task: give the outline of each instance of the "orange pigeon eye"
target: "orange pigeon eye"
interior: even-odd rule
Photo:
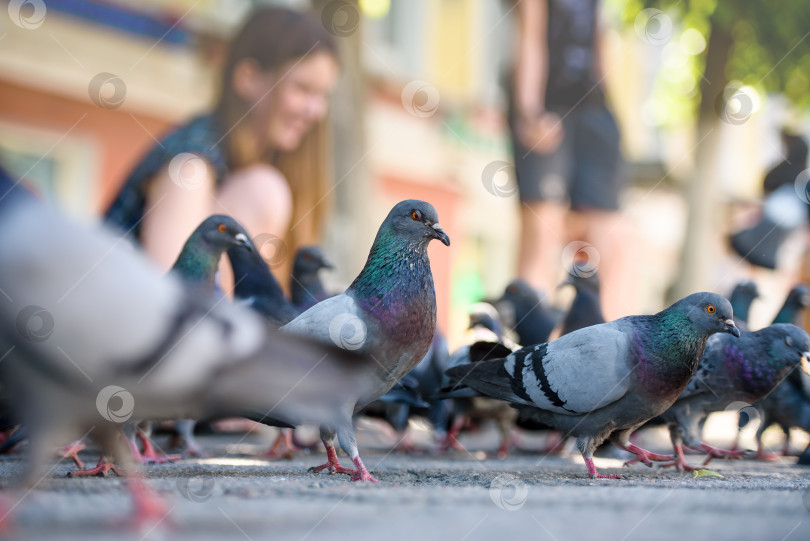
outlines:
[[[422,219],[422,215],[420,211],[418,210],[412,210],[411,214],[411,218],[415,221],[421,221]]]
[[[707,312],[711,314],[715,313],[716,311],[716,309],[714,305],[708,305],[706,308]]]
[[[219,224],[218,226],[218,230],[223,233],[225,233],[227,230],[227,226],[224,224]]]

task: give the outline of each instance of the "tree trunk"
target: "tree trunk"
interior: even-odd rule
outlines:
[[[723,215],[719,197],[717,168],[720,136],[720,120],[715,107],[715,101],[727,84],[726,67],[732,43],[731,35],[712,20],[711,31],[707,46],[705,70],[700,85],[701,100],[698,113],[694,172],[685,189],[685,195],[689,210],[689,214],[678,276],[672,290],[672,301],[697,291],[716,289],[717,283],[714,277],[715,263],[726,241],[723,226]]]
[[[357,16],[357,29],[347,35],[339,35],[334,38],[339,48],[341,75],[333,94],[330,114],[333,128],[333,161],[335,185],[333,214],[325,234],[326,253],[338,263],[334,278],[347,283],[352,280],[364,263],[375,232],[359,223],[357,218],[367,214],[371,196],[371,179],[366,155],[365,116],[366,107],[365,78],[362,62],[362,20],[357,0],[351,0]],[[311,0],[312,8],[319,16],[332,0]],[[353,16],[348,15],[349,20],[354,23]]]

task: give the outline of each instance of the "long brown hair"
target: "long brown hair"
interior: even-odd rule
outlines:
[[[290,62],[317,52],[328,52],[337,62],[338,51],[332,35],[328,33],[318,17],[311,13],[278,7],[263,7],[251,13],[231,44],[222,74],[219,96],[215,109],[215,114],[219,123],[228,133],[224,139],[229,168],[233,170],[258,162],[265,162],[277,168],[286,179],[292,192],[293,206],[291,225],[285,239],[290,257],[300,245],[319,243],[325,217],[330,205],[329,189],[332,184],[329,131],[326,120],[321,120],[312,127],[295,150],[287,152],[258,148],[255,142],[241,130],[235,128],[248,112],[250,105],[239,96],[233,87],[233,78],[236,67],[244,59],[254,59],[264,72],[278,69]],[[286,283],[291,265],[291,257],[278,270],[279,277]]]

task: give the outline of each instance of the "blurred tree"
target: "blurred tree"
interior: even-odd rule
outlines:
[[[717,288],[708,271],[722,242],[722,213],[717,205],[715,172],[720,121],[740,125],[755,111],[758,95],[768,92],[781,92],[800,108],[810,107],[810,8],[806,0],[785,0],[775,3],[758,0],[631,0],[626,3],[625,19],[645,41],[679,39],[681,48],[689,48],[687,32],[698,32],[706,41],[705,48],[694,55],[693,67],[699,74],[698,91],[687,94],[696,128],[695,171],[685,190],[690,212],[678,279],[672,291],[673,297],[680,297],[695,290]],[[678,28],[679,36],[673,35],[673,28]]]

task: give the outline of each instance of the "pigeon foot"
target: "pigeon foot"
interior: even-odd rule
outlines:
[[[93,477],[97,476],[104,477],[108,477],[110,470],[120,477],[124,476],[123,474],[113,463],[102,456],[99,460],[96,466],[90,469],[82,470],[75,470],[68,472],[67,477]]]
[[[84,471],[86,467],[83,461],[78,457],[78,453],[86,448],[85,443],[81,440],[77,440],[62,447],[57,448],[57,455],[63,458],[69,458],[74,461],[77,467]]]
[[[625,466],[629,466],[636,463],[640,462],[651,468],[652,466],[652,462],[665,462],[674,460],[676,456],[670,455],[663,455],[650,452],[633,444],[626,446],[616,444],[621,449],[636,455],[636,458],[630,460],[625,463]]]
[[[594,479],[621,479],[624,477],[620,474],[602,475],[598,473],[596,469],[592,458],[584,457],[589,474],[589,478]]]

